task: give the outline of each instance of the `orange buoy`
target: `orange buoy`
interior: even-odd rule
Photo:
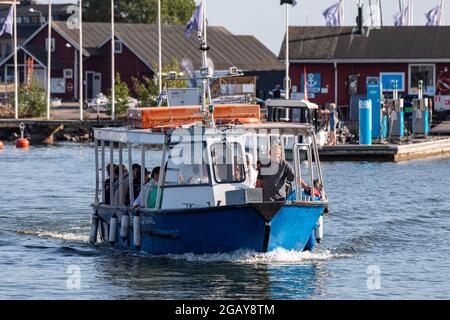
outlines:
[[[16,141],[16,147],[19,148],[28,148],[30,144],[28,139],[24,138],[21,138]]]
[[[0,139],[0,150],[4,148],[4,144]]]

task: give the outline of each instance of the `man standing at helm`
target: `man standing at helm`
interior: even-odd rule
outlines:
[[[262,164],[258,177],[256,187],[262,187],[264,201],[286,201],[286,187],[288,181],[293,181],[295,177],[294,171],[291,165],[286,160],[282,159],[282,151],[280,145],[272,145],[270,152],[270,161],[266,164]]]

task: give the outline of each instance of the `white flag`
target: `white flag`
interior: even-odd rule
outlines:
[[[440,24],[441,16],[441,7],[442,6],[438,5],[427,13],[425,14],[427,21],[426,26],[437,26]]]
[[[406,7],[405,9],[398,12],[399,13],[394,14],[394,26],[406,26],[410,24],[409,21],[409,7]]]
[[[0,31],[0,36],[2,36],[5,32],[10,34],[11,36],[13,32],[12,30],[13,28],[13,6],[11,6],[11,7],[3,25]]]
[[[323,15],[325,19],[326,23],[326,26],[341,26],[341,7],[340,2],[339,2],[334,5],[328,8],[324,11],[323,10]]]

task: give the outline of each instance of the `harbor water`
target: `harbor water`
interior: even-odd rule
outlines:
[[[330,199],[330,212],[325,218],[324,239],[313,253],[278,250],[265,254],[243,251],[225,254],[149,256],[116,251],[105,245],[88,245],[88,241],[95,185],[93,144],[65,144],[47,147],[32,147],[27,150],[16,150],[12,144],[6,144],[5,149],[0,151],[0,265],[0,299],[419,299],[450,299],[450,281],[448,261],[450,254],[450,159],[441,159],[395,163],[335,162],[323,164],[324,180]],[[158,165],[159,156],[157,150],[150,157],[151,165]]]

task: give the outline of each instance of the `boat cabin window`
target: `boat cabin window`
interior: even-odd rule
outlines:
[[[166,162],[165,179],[164,186],[167,187],[183,186],[188,185],[210,185],[211,178],[210,180],[209,166],[203,162],[202,156],[205,145],[200,148],[203,150],[195,150],[193,146],[186,144],[179,144],[171,147],[167,151]],[[194,155],[194,151],[197,151],[200,157]]]
[[[244,158],[243,157],[241,145],[237,143],[232,143],[223,142],[211,145],[211,153],[213,165],[215,179],[217,183],[229,183],[244,182],[245,180]]]

